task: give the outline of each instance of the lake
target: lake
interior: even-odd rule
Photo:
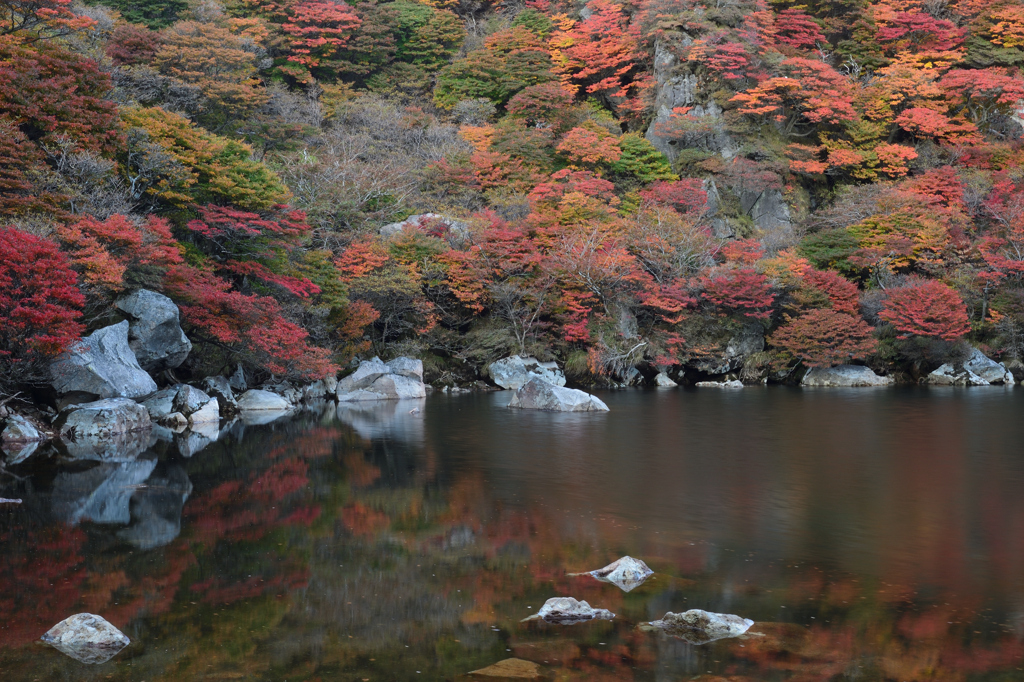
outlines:
[[[769,387],[738,390],[628,390],[599,393],[610,413],[551,414],[506,409],[510,393],[434,394],[425,401],[326,408],[272,424],[224,427],[219,439],[187,458],[172,443],[158,442],[132,462],[104,463],[28,459],[0,478],[0,496],[23,498],[23,505],[0,507],[0,680],[452,680],[510,657],[535,662],[550,680],[885,680],[1024,680],[1024,390],[999,388],[815,390]],[[101,615],[124,631],[133,643],[106,664],[84,665],[36,641],[53,624],[81,610]],[[699,646],[636,626],[692,607],[754,619],[748,635]],[[565,625],[522,621],[554,596],[572,596],[616,613],[614,620]],[[576,573],[599,568],[624,555],[646,560],[656,575],[629,592]]]

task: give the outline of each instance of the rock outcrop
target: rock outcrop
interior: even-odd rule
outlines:
[[[292,404],[278,394],[263,390],[257,389],[249,389],[236,398],[238,407],[241,412],[262,411],[286,411],[292,409]]]
[[[129,322],[123,322],[100,329],[83,339],[52,363],[50,369],[53,387],[64,399],[64,403],[111,398],[139,398],[157,391],[157,384],[140,366],[129,344]]]
[[[664,615],[662,619],[640,624],[641,630],[661,630],[672,636],[682,639],[693,644],[702,644],[721,639],[743,635],[754,623],[754,621],[731,614],[712,613],[698,609],[692,609],[680,614],[669,612]]]
[[[339,381],[335,393],[339,402],[355,402],[379,400],[393,400],[423,398],[426,394],[426,388],[422,381],[423,367],[421,360],[404,357],[400,357],[385,363],[378,358],[361,362],[355,372]]]
[[[87,664],[98,664],[106,662],[131,643],[129,638],[102,617],[87,613],[80,613],[63,620],[48,631],[41,637],[42,641],[80,662]]]
[[[590,606],[588,602],[569,597],[555,597],[547,600],[538,612],[526,618],[522,622],[533,620],[543,620],[548,623],[563,624],[573,624],[593,620],[610,620],[614,618],[615,614],[605,609],[596,609]]]
[[[108,440],[116,436],[151,429],[151,419],[146,408],[132,400],[121,398],[112,398],[88,403],[71,405],[60,412],[53,424],[55,430],[61,437],[74,441],[93,439],[100,440]]]
[[[522,357],[518,355],[514,355],[494,362],[487,367],[492,379],[499,386],[505,389],[517,390],[527,383],[530,379],[535,377],[557,386],[565,386],[566,381],[564,374],[558,367],[556,362],[541,362],[533,357]]]
[[[193,346],[181,328],[178,308],[167,296],[148,290],[140,290],[116,301],[115,305],[129,320],[128,340],[139,364],[146,371],[155,372],[178,367],[184,362]]]
[[[221,417],[227,418],[236,414],[239,410],[234,392],[228,379],[221,376],[213,376],[204,378],[202,384],[203,390],[211,396],[216,398],[221,412]]]
[[[607,405],[596,397],[582,391],[553,385],[541,379],[534,377],[514,393],[508,407],[513,408],[568,412],[609,411]]]
[[[764,350],[765,341],[763,324],[754,322],[747,324],[728,340],[723,354],[719,357],[696,360],[689,365],[704,374],[713,375],[720,375],[732,372],[742,367],[747,357]]]
[[[446,237],[450,240],[461,241],[465,240],[469,234],[469,224],[450,217],[434,213],[413,215],[402,221],[388,224],[381,227],[379,231],[380,235],[386,239],[392,238],[404,232],[408,229],[425,229],[442,237]]]
[[[801,385],[817,387],[861,387],[890,386],[895,383],[892,377],[876,375],[869,367],[851,365],[841,365],[829,368],[810,368],[801,381]]]
[[[148,412],[152,420],[173,428],[178,420],[173,415],[181,415],[186,421],[186,425],[217,423],[220,418],[219,400],[199,389],[189,385],[175,385],[159,391],[147,397],[142,403]]]
[[[926,377],[926,383],[934,385],[973,386],[980,386],[996,384],[1007,385],[1012,385],[1016,382],[1011,372],[1004,366],[988,358],[978,348],[973,348],[970,357],[960,366],[948,363],[942,365]]]
[[[678,386],[678,384],[663,372],[659,372],[654,378],[653,382],[655,386],[669,388]]]

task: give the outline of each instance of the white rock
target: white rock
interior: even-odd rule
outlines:
[[[664,372],[660,372],[655,376],[654,381],[655,385],[659,387],[674,387],[678,386],[677,382],[668,377]]]
[[[87,613],[81,613],[69,617],[56,625],[41,637],[42,641],[80,662],[88,664],[98,664],[106,662],[131,643],[129,638],[102,617]]]
[[[60,413],[54,422],[54,428],[57,433],[72,440],[91,439],[106,439],[116,435],[145,430],[151,428],[151,420],[147,409],[132,400],[124,398],[113,398],[93,402],[68,406]]]
[[[610,620],[614,618],[615,614],[605,609],[596,609],[592,607],[585,601],[578,601],[574,598],[568,597],[555,597],[547,600],[538,612],[524,619],[523,622],[533,620],[543,620],[550,623],[563,624],[571,624],[598,619],[603,620]]]
[[[0,432],[0,442],[7,443],[22,443],[37,442],[45,439],[32,422],[20,415],[12,414],[6,418],[6,423]]]
[[[628,556],[625,556],[602,568],[589,572],[569,575],[589,575],[601,581],[614,584],[627,593],[645,582],[654,572],[647,566],[645,562]]]
[[[599,411],[609,411],[607,405],[598,398],[583,391],[556,386],[536,377],[534,377],[516,391],[509,404],[510,408],[532,409],[550,411],[576,412]]]
[[[703,388],[738,389],[744,388],[744,384],[738,380],[731,380],[729,381],[720,382],[714,381],[708,381],[696,382],[695,386]]]
[[[805,386],[830,387],[858,387],[889,386],[895,383],[892,377],[876,375],[869,367],[850,365],[840,365],[832,368],[811,368],[803,377],[801,384]]]
[[[215,424],[219,423],[220,417],[220,410],[219,403],[217,398],[212,398],[195,411],[188,416],[190,425],[205,424]]]
[[[721,639],[743,635],[754,623],[754,621],[734,615],[707,612],[699,609],[692,609],[680,614],[669,612],[664,615],[662,619],[640,624],[642,630],[661,630],[672,636],[679,638],[694,644],[702,644]]]
[[[401,357],[385,363],[376,358],[362,362],[354,373],[340,380],[337,386],[337,401],[342,402],[355,402],[379,400],[395,400],[423,398],[426,394],[426,388],[422,381],[423,369],[421,360]]]
[[[237,399],[238,408],[243,412],[250,411],[284,411],[289,410],[293,407],[285,398],[275,393],[258,389],[250,389],[241,394]]]
[[[541,362],[535,358],[515,355],[490,363],[488,370],[495,383],[505,389],[517,390],[527,383],[530,379],[535,377],[557,386],[565,386],[566,381],[564,375],[555,362]]]
[[[964,369],[990,384],[1014,385],[1015,381],[1012,374],[1001,364],[997,363],[986,356],[977,348],[973,348],[970,358],[964,364]],[[947,368],[945,373],[950,374],[953,368],[949,365],[944,365],[938,369]]]

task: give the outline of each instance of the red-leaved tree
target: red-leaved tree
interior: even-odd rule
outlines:
[[[764,275],[749,267],[736,269],[720,269],[700,278],[699,282],[703,290],[703,298],[721,308],[755,319],[768,319],[771,314],[771,308],[775,298],[767,279]]]
[[[774,347],[812,367],[828,367],[848,363],[854,359],[862,359],[874,352],[878,343],[873,334],[873,329],[859,317],[833,309],[820,308],[811,310],[794,318],[790,318],[769,337],[769,343]]]
[[[965,304],[959,294],[943,283],[933,280],[922,280],[905,287],[890,290],[883,310],[879,313],[879,317],[893,325],[899,333],[899,338],[905,339],[915,335],[953,341],[957,340],[971,330]]]

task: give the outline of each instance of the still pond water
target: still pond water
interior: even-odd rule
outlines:
[[[510,657],[533,661],[552,680],[1000,680],[1024,680],[1024,389],[818,391],[769,389],[602,392],[611,413],[566,415],[507,410],[508,393],[435,395],[425,401],[335,409],[265,425],[226,428],[218,441],[186,459],[173,445],[158,444],[129,464],[25,462],[0,479],[0,496],[24,498],[22,506],[0,508],[0,680],[319,680],[328,681],[451,680]],[[80,610],[100,614],[122,629],[134,642],[110,662],[88,667],[36,641],[51,625]],[[635,626],[690,607],[736,614],[756,620],[748,636],[698,646]],[[615,620],[565,626],[520,622],[553,596],[572,596],[617,613]],[[644,559],[657,574],[630,593],[573,572],[599,568],[624,554]]]

